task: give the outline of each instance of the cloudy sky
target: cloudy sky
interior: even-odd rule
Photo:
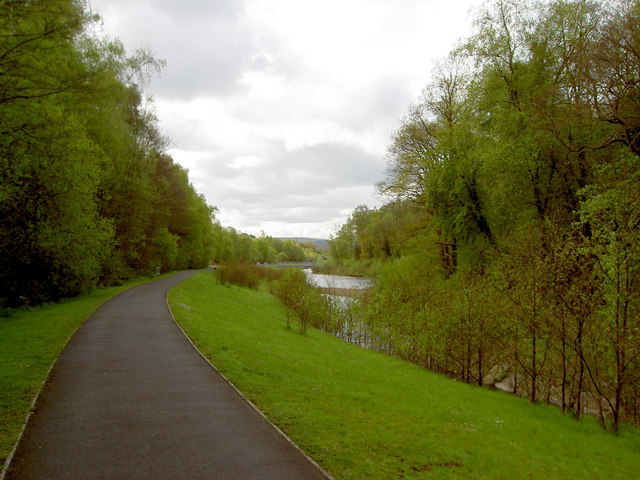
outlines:
[[[93,8],[102,16],[104,33],[119,38],[130,52],[147,46],[168,65],[149,87],[163,133],[173,140],[172,157],[189,170],[192,183],[211,205],[218,207],[220,223],[254,235],[328,237],[359,203],[377,207],[383,201],[375,194],[374,185],[384,177],[385,155],[391,136],[409,105],[416,101],[427,82],[433,62],[445,56],[460,38],[470,33],[471,9],[478,7],[479,0],[92,0]]]

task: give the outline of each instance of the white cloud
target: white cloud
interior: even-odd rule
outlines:
[[[385,152],[391,135],[409,104],[415,101],[427,81],[433,61],[445,55],[470,24],[466,11],[481,0],[325,0],[318,2],[295,0],[136,0],[93,0],[96,9],[104,18],[104,30],[120,38],[130,51],[148,44],[158,57],[167,59],[167,68],[151,87],[163,131],[172,139],[175,146],[170,152],[176,161],[189,169],[191,182],[219,210],[221,223],[255,234],[327,236],[359,204],[379,204],[373,193],[373,185],[383,177]]]
[[[232,162],[228,166],[229,168],[241,170],[240,169],[254,168],[259,166],[264,163],[264,159],[258,156],[254,155],[249,155],[247,156],[242,156],[234,158]]]

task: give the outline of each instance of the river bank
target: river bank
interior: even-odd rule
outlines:
[[[473,387],[424,370],[412,364],[360,348],[311,327],[304,336],[286,326],[286,316],[279,302],[267,292],[219,285],[211,274],[197,274],[170,292],[169,301],[177,318],[206,356],[302,448],[338,479],[389,479],[450,478],[520,479],[539,478],[562,479],[631,479],[640,468],[640,434],[637,429],[625,429],[619,437],[604,435],[594,419],[577,422],[561,414],[556,408],[537,404],[499,392]]]

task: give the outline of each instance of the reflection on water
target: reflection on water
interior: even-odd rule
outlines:
[[[373,286],[373,280],[355,277],[318,274],[313,273],[311,269],[304,269],[308,281],[311,285],[322,288],[330,289],[331,293],[323,295],[327,303],[328,313],[331,320],[325,329],[339,338],[366,348],[373,348],[373,342],[367,325],[363,322],[360,312],[360,303],[358,299],[338,294],[340,290],[363,290]]]
[[[303,271],[307,276],[309,283],[317,287],[323,288],[348,289],[366,289],[371,287],[373,283],[371,279],[346,276],[330,275],[319,274],[313,273],[311,269],[304,269]]]

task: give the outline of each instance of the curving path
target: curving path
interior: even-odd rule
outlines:
[[[292,479],[309,480],[328,478],[254,410],[197,352],[173,321],[165,302],[167,291],[194,272],[184,272],[127,291],[102,305],[76,333],[58,360],[39,399],[7,472],[6,479],[125,480],[149,479],[212,480]]]

